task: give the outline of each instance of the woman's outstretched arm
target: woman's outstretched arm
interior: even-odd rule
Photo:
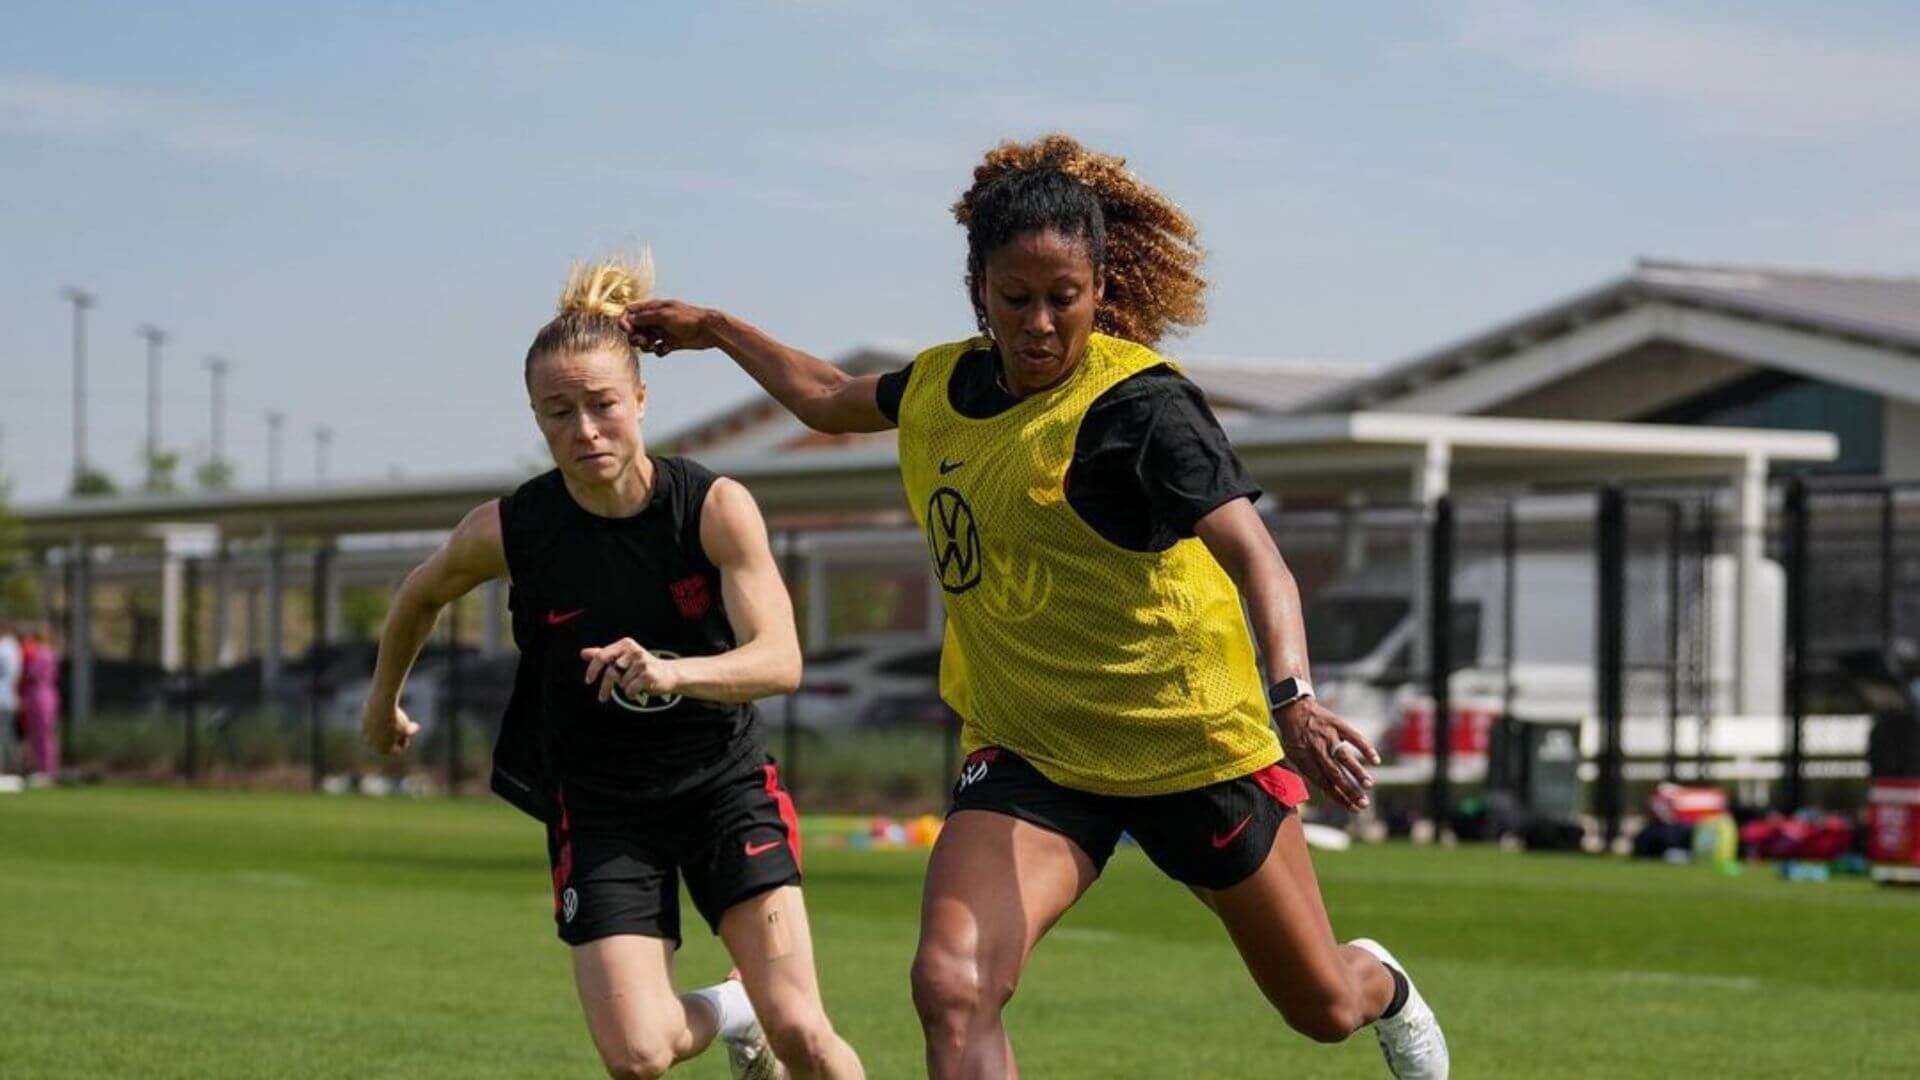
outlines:
[[[826,433],[873,432],[897,426],[879,408],[877,397],[878,375],[852,376],[825,360],[781,343],[750,324],[716,309],[704,308],[669,299],[655,299],[629,306],[623,321],[635,345],[661,356],[673,351],[716,348],[724,352],[809,428]]]
[[[363,732],[370,745],[381,753],[404,751],[418,728],[399,705],[406,677],[444,607],[482,582],[507,575],[498,500],[491,500],[470,512],[441,548],[407,576],[394,596],[382,634],[374,674],[362,715]]]

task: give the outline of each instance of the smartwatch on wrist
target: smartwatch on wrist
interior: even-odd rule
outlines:
[[[1302,699],[1314,697],[1313,685],[1304,677],[1287,677],[1273,684],[1268,691],[1270,711],[1277,711]]]

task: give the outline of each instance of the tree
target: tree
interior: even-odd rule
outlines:
[[[175,474],[182,457],[178,452],[157,449],[150,454],[145,454],[146,476],[144,491],[153,494],[176,494],[179,489]]]
[[[90,466],[82,466],[73,481],[71,492],[72,496],[81,497],[110,495],[118,493],[118,486],[108,473]]]
[[[196,470],[196,481],[203,490],[212,491],[223,491],[232,488],[233,472],[232,465],[222,460],[209,460]]]

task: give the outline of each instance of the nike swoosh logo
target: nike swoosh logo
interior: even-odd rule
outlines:
[[[1250,823],[1252,815],[1250,814],[1234,828],[1223,836],[1215,834],[1211,839],[1212,846],[1217,849],[1225,847],[1246,829]]]
[[[780,845],[779,839],[759,845],[748,842],[744,845],[745,854],[750,857],[757,856]]]
[[[942,458],[938,465],[938,470],[941,475],[945,475],[963,466],[965,461],[955,462]]]
[[[554,611],[547,613],[546,619],[548,626],[555,626],[563,624],[583,614],[586,609],[582,608],[567,612]]]

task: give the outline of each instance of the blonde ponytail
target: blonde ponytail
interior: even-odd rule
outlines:
[[[537,333],[526,355],[522,374],[530,381],[535,362],[547,356],[580,354],[603,350],[625,352],[633,361],[637,377],[640,351],[632,346],[620,321],[627,306],[651,298],[655,280],[655,269],[650,251],[644,250],[636,258],[612,257],[589,263],[574,264],[559,298],[558,314]]]
[[[614,257],[592,263],[575,263],[560,296],[558,309],[561,314],[578,313],[619,319],[627,306],[648,299],[652,293],[655,277],[651,250],[643,250],[637,258]]]

